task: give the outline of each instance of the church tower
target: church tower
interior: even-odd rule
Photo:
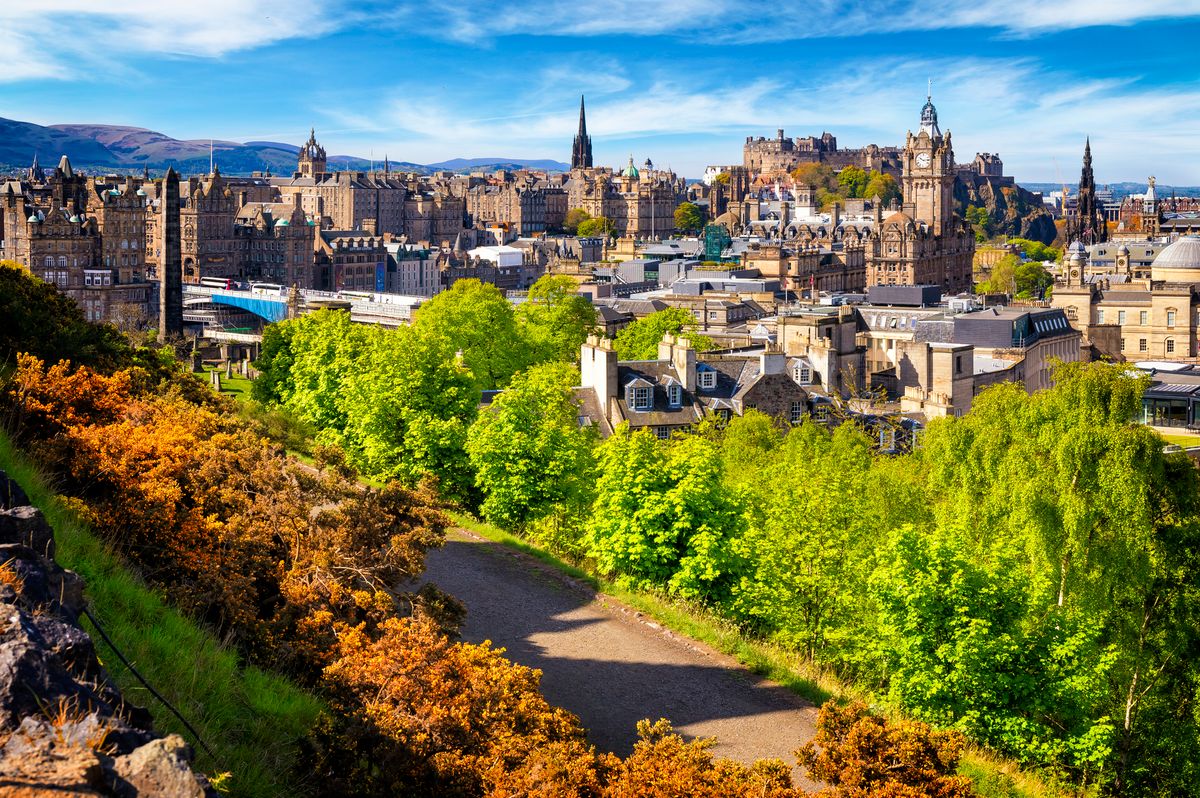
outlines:
[[[327,167],[326,150],[315,140],[315,129],[310,129],[310,138],[300,149],[298,160],[298,170],[295,177],[307,177],[318,179],[327,174]]]
[[[1107,238],[1107,228],[1097,204],[1090,146],[1090,137],[1088,137],[1085,147],[1077,201],[1078,239],[1086,245],[1104,242]]]
[[[584,99],[581,94],[578,131],[573,143],[571,169],[592,168],[593,164],[591,139],[586,130]]]
[[[943,135],[939,128],[936,109],[931,100],[931,94],[927,94],[927,101],[922,109],[920,127],[917,134],[908,133],[902,160],[902,185],[905,209],[914,220],[926,223],[935,236],[947,235],[953,227],[955,168],[950,132]]]

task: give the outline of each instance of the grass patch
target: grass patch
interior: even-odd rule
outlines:
[[[159,731],[179,733],[197,749],[196,768],[211,774],[228,773],[221,786],[234,796],[295,796],[309,793],[297,776],[303,770],[297,742],[312,727],[323,705],[316,698],[283,678],[239,663],[238,654],[170,607],[101,542],[54,493],[37,467],[16,449],[6,434],[0,432],[0,468],[19,483],[55,530],[58,563],[78,573],[86,581],[85,597],[108,634],[140,672],[190,721],[217,755],[215,760],[203,752],[178,720],[149,694],[93,632],[96,648],[111,677],[128,700],[149,708]]]
[[[237,399],[249,399],[252,384],[252,380],[241,376],[235,369],[230,377],[225,377],[225,367],[211,365],[204,365],[203,378],[211,384],[211,376],[213,372],[219,373],[221,382],[221,394]]]
[[[1181,433],[1159,433],[1165,444],[1175,444],[1185,448],[1200,446],[1200,435]]]
[[[828,700],[867,700],[866,696],[796,653],[764,640],[749,638],[734,624],[704,608],[656,593],[632,589],[588,572],[521,538],[463,512],[449,511],[448,515],[459,526],[492,541],[526,554],[645,614],[672,631],[690,637],[734,658],[749,670],[787,688],[817,706]],[[968,748],[960,762],[960,772],[972,778],[980,798],[1055,798],[1060,792],[1031,774],[1024,773],[1013,763],[981,749]],[[898,713],[884,706],[885,714],[900,718]]]

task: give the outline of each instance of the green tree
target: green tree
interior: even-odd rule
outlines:
[[[713,442],[698,436],[681,436],[664,445],[646,430],[631,433],[623,426],[600,447],[600,472],[588,535],[589,552],[602,573],[624,576],[637,584],[664,587],[683,597],[720,601],[740,575],[742,564],[733,544],[746,528],[741,495],[724,484],[719,450]]]
[[[1054,278],[1043,265],[1041,261],[1024,261],[1015,267],[1013,276],[1016,290],[1016,297],[1024,299],[1041,298],[1045,292],[1053,286]]]
[[[977,293],[993,293],[1016,294],[1016,272],[1021,263],[1020,259],[1015,254],[1005,254],[992,265],[987,279],[978,284]]]
[[[682,202],[676,209],[674,213],[675,229],[682,231],[695,231],[700,229],[704,223],[704,219],[700,210],[695,204],[688,202]]]
[[[959,553],[995,573],[1022,567],[1024,576],[1025,627],[1050,640],[1057,630],[1096,630],[1090,642],[1071,642],[1069,680],[1078,680],[1094,672],[1106,673],[1103,696],[1090,707],[1082,699],[1063,705],[1098,727],[1108,718],[1116,729],[1110,745],[1116,753],[1104,773],[1119,794],[1139,783],[1143,794],[1168,794],[1179,783],[1171,773],[1196,772],[1183,762],[1197,750],[1196,698],[1183,699],[1173,679],[1196,682],[1195,666],[1181,664],[1182,653],[1200,645],[1197,606],[1188,603],[1196,595],[1197,475],[1184,456],[1164,454],[1160,437],[1134,421],[1147,377],[1133,377],[1120,365],[1070,364],[1059,368],[1056,388],[1029,396],[1018,386],[996,386],[980,394],[967,416],[930,425],[920,455],[926,466],[931,506],[942,534]],[[1062,764],[1090,774],[1100,740],[1063,732]],[[1139,765],[1141,754],[1153,750],[1176,765],[1150,771]],[[1059,752],[1032,747],[1030,753],[1046,761]]]
[[[533,362],[534,356],[530,346],[521,333],[513,307],[495,286],[475,279],[456,280],[450,290],[441,292],[418,309],[414,317],[413,326],[419,332],[443,338],[449,344],[451,352],[461,352],[462,362],[474,376],[480,390],[502,388],[513,375]]]
[[[0,261],[0,348],[0,371],[15,367],[17,352],[27,352],[50,362],[67,359],[73,362],[108,370],[128,364],[134,358],[130,346],[118,330],[109,324],[89,324],[78,304],[58,291],[55,286],[34,276],[23,266],[13,261]]]
[[[304,420],[320,430],[319,437],[326,442],[338,441],[346,423],[345,413],[339,403],[346,378],[358,371],[357,361],[363,349],[367,328],[351,323],[349,312],[341,310],[321,310],[284,323],[290,331],[290,368],[283,357],[268,370],[283,404]],[[288,333],[280,330],[281,340],[287,340]]]
[[[590,429],[581,428],[578,422],[579,410],[572,388],[578,381],[578,368],[562,362],[534,366],[517,375],[508,387],[478,416],[468,435],[467,449],[475,475],[475,483],[485,497],[480,509],[485,520],[507,529],[523,529],[530,523],[585,500],[589,495],[592,437]]]
[[[856,166],[847,166],[837,173],[837,181],[840,187],[839,193],[844,197],[853,198],[862,197],[870,179],[870,175],[862,169]]]
[[[585,210],[581,208],[572,208],[567,213],[565,217],[564,226],[565,231],[570,234],[576,234],[578,228],[581,223],[591,218],[590,214]]]
[[[283,404],[285,395],[290,393],[292,385],[291,371],[295,359],[290,345],[295,329],[295,325],[275,323],[266,325],[263,331],[263,337],[258,358],[253,364],[259,375],[254,381],[251,388],[251,396],[257,401],[267,404]]]
[[[581,237],[585,237],[604,236],[611,235],[615,229],[611,221],[605,217],[596,217],[584,220],[580,222],[577,228],[577,234]]]
[[[1009,238],[1008,244],[1020,247],[1025,257],[1031,260],[1057,262],[1061,257],[1061,251],[1053,246],[1046,245],[1041,242],[1022,238]]]
[[[977,242],[983,242],[990,238],[993,233],[993,222],[986,207],[972,206],[968,206],[965,214],[965,218],[968,224],[971,225],[975,232]]]
[[[537,361],[555,360],[577,363],[581,346],[591,332],[595,331],[597,323],[596,309],[587,298],[578,293],[579,284],[569,276],[547,274],[538,279],[530,289],[527,300],[517,308],[517,317],[523,331],[523,336],[528,342]]]
[[[659,344],[667,332],[676,335],[681,334],[690,339],[694,348],[698,351],[707,351],[713,348],[712,340],[694,332],[698,328],[695,319],[688,311],[681,308],[668,308],[655,312],[633,322],[617,334],[614,344],[619,360],[647,360],[656,358]]]
[[[724,185],[728,185],[730,181],[730,174],[727,172],[721,172],[714,177],[714,182]]]
[[[832,435],[822,426],[808,422],[791,430],[780,447],[765,449],[760,434],[750,447],[739,441],[741,434],[726,437],[724,450],[747,449],[737,460],[751,460],[758,449],[757,478],[745,480],[755,496],[751,527],[736,545],[750,566],[735,590],[731,609],[737,617],[809,657],[835,663],[841,655],[839,641],[860,632],[854,620],[860,613],[875,544],[875,532],[882,524],[870,474],[873,462],[868,439],[851,424],[841,425]]]
[[[348,373],[337,405],[346,418],[342,441],[351,462],[368,474],[414,486],[427,476],[437,477],[444,496],[460,500],[469,498],[473,480],[464,448],[468,429],[475,415],[480,395],[471,374],[456,361],[454,345],[448,338],[414,326],[393,329],[365,328],[366,346],[354,369]]]

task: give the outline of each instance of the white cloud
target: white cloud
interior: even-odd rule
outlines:
[[[1200,184],[1200,144],[1193,134],[1200,122],[1200,89],[1142,85],[1131,79],[1091,79],[1050,71],[1033,58],[971,59],[850,60],[832,77],[789,74],[751,78],[740,84],[684,85],[658,75],[619,93],[588,101],[588,123],[598,163],[622,164],[631,149],[638,163],[647,156],[686,175],[697,176],[708,163],[739,163],[745,135],[771,135],[782,126],[790,136],[833,132],[843,147],[902,144],[906,130],[916,128],[928,75],[936,76],[933,92],[943,128],[952,130],[958,160],[967,161],[978,151],[999,152],[1009,173],[1026,182],[1077,178],[1084,137],[1091,134],[1099,180],[1140,179],[1153,172],[1164,182]],[[554,157],[565,160],[577,121],[577,100],[564,89],[549,97],[536,93],[487,102],[489,113],[480,115],[478,99],[448,100],[445,95],[402,93],[367,115],[370,125],[352,124],[363,120],[362,109],[333,119],[338,128],[371,127],[369,135],[344,134],[339,151],[361,150],[368,140],[378,153],[385,138],[387,151],[412,161],[427,162],[460,156]]]
[[[126,56],[148,54],[210,58],[287,39],[325,35],[349,18],[338,14],[335,0],[289,0],[285,4],[263,0],[78,0],[44,0],[34,3],[4,1],[0,6],[0,30],[5,30],[6,48],[5,70],[0,71],[0,81],[14,82],[36,78],[74,78],[98,70],[107,75],[114,69],[123,69]]]
[[[968,28],[995,28],[1009,35],[1022,36],[1101,25],[1129,25],[1148,20],[1185,18],[1200,15],[1200,0],[1147,0],[1135,3],[1122,0],[882,0],[787,2],[776,0],[662,0],[653,4],[638,0],[593,0],[584,4],[565,3],[560,0],[483,0],[467,3],[456,0],[430,0],[424,3],[402,6],[390,15],[394,21],[420,25],[427,33],[461,41],[483,43],[507,35],[616,36],[682,35],[701,43],[728,41],[747,43],[795,40],[833,36],[859,36],[873,33]]]

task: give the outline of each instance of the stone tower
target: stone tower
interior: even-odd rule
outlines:
[[[310,129],[310,138],[301,148],[299,153],[297,177],[307,177],[317,179],[327,174],[327,158],[325,149],[315,140],[315,129]]]
[[[1077,220],[1078,230],[1077,239],[1086,245],[1107,241],[1107,226],[1097,204],[1089,136],[1086,142],[1077,201]]]
[[[161,205],[161,228],[162,254],[159,267],[160,275],[159,342],[165,342],[181,338],[183,334],[182,303],[182,255],[180,229],[180,184],[178,174],[170,167],[164,178]]]
[[[573,143],[571,169],[592,168],[593,164],[591,139],[586,130],[584,99],[581,94],[578,131]]]
[[[948,233],[953,228],[955,168],[950,132],[943,135],[939,128],[936,109],[931,100],[931,95],[927,95],[927,101],[922,109],[920,129],[915,136],[909,131],[902,157],[902,184],[905,209],[915,220],[925,222],[934,234],[940,236]]]

